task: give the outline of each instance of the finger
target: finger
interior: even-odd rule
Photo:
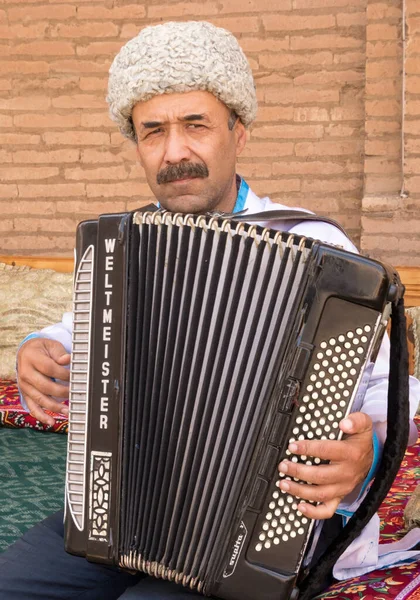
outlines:
[[[345,471],[344,473],[342,465],[336,464],[311,465],[307,465],[300,463],[295,463],[291,461],[282,461],[279,466],[280,473],[305,482],[318,485],[325,485],[341,483],[341,480],[344,484],[348,479],[348,475]]]
[[[37,404],[37,402],[27,395],[24,396],[30,415],[42,423],[46,425],[52,426],[56,423],[53,417],[45,413],[42,407]]]
[[[29,378],[27,375],[20,377],[20,388],[24,393],[28,391],[33,398],[33,388],[37,390],[42,394],[46,396],[55,396],[59,398],[68,399],[69,395],[69,386],[66,384],[62,384],[54,381],[36,370],[32,370]],[[26,390],[28,385],[32,389]]]
[[[64,366],[59,365],[56,361],[48,356],[40,354],[33,359],[32,364],[32,368],[36,369],[39,372],[51,378],[58,379],[64,381],[69,381],[69,370]],[[27,370],[23,366],[19,371],[20,376],[25,376]]]
[[[326,503],[332,500],[343,497],[339,486],[334,484],[330,485],[313,485],[295,482],[287,479],[282,479],[278,485],[281,490],[301,499],[318,503]]]
[[[337,509],[340,502],[340,498],[337,498],[317,505],[313,505],[308,503],[302,503],[302,502],[298,504],[298,510],[307,517],[316,520],[322,520],[331,518],[335,514]]]
[[[314,457],[322,460],[333,461],[342,461],[348,459],[348,454],[349,450],[345,442],[341,440],[301,440],[290,443],[288,447],[290,452],[297,455]]]
[[[57,363],[62,366],[70,365],[71,358],[71,354],[67,353],[68,354],[64,354],[58,358],[57,359]],[[67,372],[68,374],[68,369]]]
[[[355,413],[349,414],[346,418],[341,421],[339,425],[341,430],[345,433],[350,434],[360,434],[369,433],[371,436],[372,432],[373,426],[371,417],[361,412],[357,412]]]
[[[63,414],[68,415],[69,411],[68,407],[63,403],[56,400],[48,396],[43,394],[35,388],[31,386],[27,386],[27,388],[24,393],[25,400],[29,397],[31,404],[27,403],[30,410],[31,414],[34,409],[39,407],[43,410],[50,410],[50,411]]]

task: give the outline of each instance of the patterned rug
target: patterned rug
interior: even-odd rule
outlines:
[[[55,420],[55,424],[52,426],[45,425],[33,417],[24,409],[20,403],[19,395],[17,389],[16,383],[11,381],[0,380],[0,426],[16,428],[29,428],[41,431],[49,431],[59,433],[67,433],[68,427],[68,420],[65,416],[47,411]]]
[[[66,451],[67,437],[50,435],[29,429],[9,429],[5,427],[0,427],[0,552],[4,550],[34,524],[63,507]]]

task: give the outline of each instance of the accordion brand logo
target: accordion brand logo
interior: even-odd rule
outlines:
[[[239,529],[238,535],[234,543],[229,561],[223,573],[224,578],[230,577],[234,572],[241,552],[247,535],[247,530],[244,522],[241,522]]]
[[[112,238],[110,239],[105,239],[105,245],[104,286],[104,300],[105,308],[103,309],[102,324],[103,358],[104,359],[101,366],[101,380],[102,392],[100,402],[100,406],[99,425],[100,429],[108,429],[108,423],[109,393],[108,389],[110,382],[109,376],[110,374],[109,349],[111,341],[112,325],[112,300],[113,288],[112,273],[114,269],[114,254],[116,239]]]

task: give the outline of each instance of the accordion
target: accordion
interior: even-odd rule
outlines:
[[[298,510],[296,498],[279,489],[278,465],[283,458],[310,464],[322,462],[317,458],[296,456],[287,449],[290,442],[300,439],[340,439],[339,421],[361,405],[390,312],[390,305],[401,292],[398,276],[389,266],[304,237],[218,217],[173,214],[148,207],[137,212],[102,216],[78,225],[74,289],[74,325],[70,385],[70,408],[66,483],[65,544],[68,552],[179,583],[201,593],[229,600],[278,600],[298,597],[297,581],[310,540],[313,523]]]

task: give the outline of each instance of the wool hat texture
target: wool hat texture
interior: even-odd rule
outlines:
[[[248,127],[256,117],[257,103],[255,85],[250,66],[237,40],[229,31],[206,22],[190,21],[188,22],[173,22],[147,27],[122,47],[110,67],[107,99],[111,119],[117,123],[123,136],[135,141],[135,136],[131,116],[133,107],[139,102],[146,101],[159,94],[182,93],[199,90],[210,92],[230,109],[234,110],[244,125]]]

